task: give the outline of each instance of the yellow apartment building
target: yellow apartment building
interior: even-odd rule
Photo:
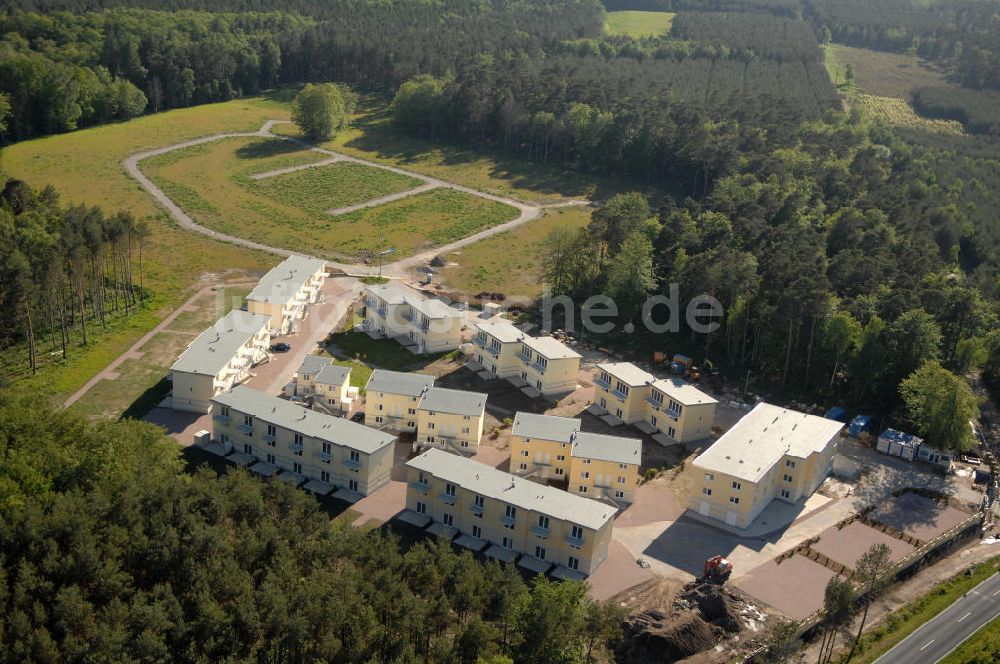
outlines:
[[[700,514],[745,530],[773,499],[795,504],[810,497],[831,471],[842,423],[761,402],[692,462],[692,469],[696,476],[695,488],[688,507]]]
[[[319,299],[321,290],[326,277],[325,261],[294,254],[266,273],[247,297],[247,305],[248,311],[269,316],[271,320],[271,331],[273,335],[287,334],[295,329],[296,321],[305,318],[308,305],[316,303]]]
[[[527,335],[508,321],[501,319],[495,319],[476,323],[476,334],[473,340],[476,347],[475,360],[486,370],[501,378],[507,378],[520,375],[522,368],[522,362],[520,356],[521,342]]]
[[[685,443],[706,438],[711,435],[716,413],[717,400],[689,383],[678,378],[657,379],[650,387],[647,402],[647,420],[653,428],[669,438],[681,443]]]
[[[313,395],[316,390],[315,378],[322,369],[332,364],[332,358],[318,355],[307,355],[296,370],[291,383],[287,385],[285,391],[291,396],[307,397]]]
[[[350,383],[351,368],[337,365],[331,363],[321,369],[315,377],[315,392],[313,404],[315,409],[321,410],[340,415],[349,412],[357,395],[357,390],[351,388]]]
[[[235,310],[223,317],[193,340],[172,366],[170,375],[172,383],[171,402],[174,409],[205,413],[210,409],[212,397],[249,378],[252,367],[267,358],[270,340],[268,316]]]
[[[212,415],[213,437],[227,451],[231,450],[256,460],[250,469],[268,477],[278,470],[282,470],[282,478],[297,484],[307,481],[306,487],[319,493],[327,493],[334,488],[346,489],[348,493],[337,496],[368,495],[389,482],[393,461],[395,436],[360,425],[343,418],[309,410],[299,405],[245,386],[239,386],[212,398]]]
[[[421,446],[433,447],[458,454],[471,455],[477,453],[483,430],[487,395],[481,393],[437,387],[429,387],[424,391],[417,408],[417,443]]]
[[[627,424],[631,424],[647,419],[647,399],[650,394],[649,387],[656,379],[653,375],[628,362],[597,364],[595,403]]]
[[[597,499],[608,499],[616,504],[633,502],[642,460],[642,443],[641,439],[605,435],[580,431],[580,419],[518,412],[515,416],[509,441],[511,453],[510,469],[512,473],[545,481],[549,479],[565,480],[569,491]]]
[[[399,432],[417,432],[417,408],[425,390],[434,385],[434,377],[426,374],[398,372],[375,369],[365,386],[365,422],[369,427],[382,428]]]
[[[561,578],[582,578],[595,572],[607,557],[613,526],[614,508],[606,504],[523,479],[470,459],[449,454],[437,449],[429,449],[407,463],[407,510],[435,521],[433,528],[447,539],[461,533],[457,543],[478,551],[487,546],[486,555],[507,562],[513,562],[520,555],[519,564],[542,573],[555,565],[552,575]]]
[[[367,285],[365,292],[365,319],[361,328],[370,334],[390,337],[409,347],[417,354],[446,352],[460,347],[464,318],[463,313],[436,299],[426,298],[405,286],[395,283],[378,285]]]
[[[520,378],[543,395],[550,395],[570,392],[576,389],[577,385],[581,355],[552,337],[526,337],[520,342],[519,357],[521,363]]]

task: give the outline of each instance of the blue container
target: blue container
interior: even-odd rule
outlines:
[[[872,426],[871,417],[863,415],[857,415],[851,422],[848,428],[848,432],[850,436],[855,437],[859,436],[863,432],[870,432]]]
[[[847,413],[845,409],[841,407],[832,407],[826,412],[825,417],[828,419],[846,423],[847,419]]]

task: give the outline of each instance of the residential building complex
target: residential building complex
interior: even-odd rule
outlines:
[[[307,312],[306,306],[318,302],[321,289],[326,277],[325,261],[294,254],[266,273],[247,297],[248,311],[269,316],[271,332],[276,335],[287,334],[294,330],[295,321],[305,318]]]
[[[426,374],[398,372],[375,369],[365,386],[365,423],[372,427],[383,428],[399,432],[417,432],[417,408],[425,390],[434,385],[434,377]]]
[[[472,455],[477,451],[483,431],[487,394],[437,387],[428,387],[424,391],[417,407],[417,445],[434,447],[459,454]]]
[[[407,508],[415,513],[425,515],[445,527],[444,532],[451,536],[461,532],[469,545],[477,550],[490,544],[487,555],[511,562],[518,554],[557,565],[555,576],[591,575],[606,559],[613,526],[614,508],[593,500],[517,477],[471,459],[456,456],[437,449],[429,449],[407,463]]]
[[[807,498],[817,489],[832,469],[837,442],[843,423],[760,402],[692,463],[698,484],[692,497],[690,507],[701,514],[740,528],[747,528],[774,498],[793,504]]]
[[[595,403],[624,422],[638,425],[644,432],[664,434],[673,441],[684,443],[709,437],[714,422],[717,400],[680,378],[658,379],[653,375],[630,363],[598,363],[597,368]]]
[[[570,392],[576,389],[581,355],[553,337],[526,337],[521,340],[518,356],[521,363],[520,378],[543,395],[549,395]]]
[[[521,372],[523,363],[520,357],[521,347],[521,342],[527,335],[508,321],[501,319],[494,319],[488,321],[478,322],[476,326],[477,332],[473,340],[476,347],[475,356],[476,362],[486,370],[501,378],[517,377]]]
[[[306,480],[315,480],[330,486],[344,488],[361,495],[368,495],[389,482],[393,461],[395,436],[337,417],[309,410],[299,405],[245,386],[239,386],[212,398],[213,437],[227,451],[232,449]]]
[[[393,338],[409,347],[416,353],[436,353],[457,349],[460,345],[464,316],[461,312],[438,300],[422,297],[405,286],[390,283],[382,285],[367,285],[365,295],[365,319],[361,327],[368,333]]]
[[[641,439],[612,436],[580,431],[580,419],[518,412],[513,423],[509,442],[511,453],[510,470],[516,474],[545,481],[552,479],[567,481],[567,491],[586,495],[596,499],[608,499],[616,504],[633,502],[643,454]]]
[[[338,415],[348,412],[357,396],[357,389],[350,386],[351,368],[334,364],[333,359],[327,356],[307,355],[295,373],[292,382],[286,386],[285,391],[290,396],[306,398],[312,397],[312,402],[314,409]]]
[[[204,413],[209,411],[211,398],[249,378],[251,368],[268,357],[268,348],[270,341],[268,316],[236,310],[229,313],[196,337],[171,367],[172,393],[172,405],[174,409]]]

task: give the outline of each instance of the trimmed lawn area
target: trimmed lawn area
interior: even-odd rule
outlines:
[[[938,584],[925,595],[888,616],[885,622],[878,627],[864,634],[859,643],[859,647],[852,661],[858,664],[868,664],[873,662],[917,629],[949,606],[966,592],[994,574],[1000,567],[1000,557],[995,557],[976,566],[971,574],[960,574],[948,580]]]
[[[629,36],[639,38],[667,33],[671,29],[672,21],[676,14],[669,12],[643,11],[615,11],[606,13],[605,32],[612,36]]]
[[[333,335],[331,342],[340,352],[333,353],[334,357],[345,360],[358,360],[372,367],[404,372],[418,362],[426,363],[436,356],[429,355],[415,356],[393,340],[387,339],[373,339],[360,330],[353,329],[346,332],[340,332]]]
[[[535,298],[541,294],[542,287],[540,275],[544,259],[544,240],[555,227],[563,226],[582,228],[589,223],[592,211],[590,207],[580,206],[546,210],[543,216],[510,230],[465,247],[461,250],[448,255],[448,260],[456,263],[441,270],[441,279],[449,290],[473,294],[485,291],[502,293],[507,296],[523,296]]]
[[[405,256],[428,244],[442,244],[514,218],[518,211],[509,206],[452,189],[438,189],[343,215],[331,216],[326,210],[358,203],[418,186],[421,181],[377,168],[349,163],[322,166],[261,180],[250,180],[249,173],[270,170],[269,166],[234,156],[239,153],[264,147],[268,140],[236,138],[186,148],[144,161],[143,171],[196,220],[209,228],[276,246],[353,261],[378,248],[380,235],[385,237],[386,246],[395,247],[397,256]]]

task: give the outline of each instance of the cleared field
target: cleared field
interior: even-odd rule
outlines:
[[[857,94],[852,101],[854,105],[862,110],[869,116],[895,126],[926,130],[924,131],[962,136],[966,133],[961,123],[953,120],[931,119],[918,115],[910,103],[902,99],[891,97],[882,97],[865,94]]]
[[[383,196],[407,190],[422,185],[421,180],[385,170],[347,162],[312,168],[259,180],[239,179],[240,183],[253,193],[283,204],[298,207],[314,215],[323,215],[330,209],[350,206]]]
[[[853,76],[852,87],[868,94],[885,97],[893,97],[909,101],[913,89],[922,85],[941,84],[946,82],[943,74],[922,63],[918,58],[898,54],[833,44],[824,46],[826,66],[834,83],[842,87],[846,82],[846,67],[850,63]]]
[[[232,138],[184,149],[149,159],[143,165],[144,172],[199,223],[223,232],[290,249],[350,260],[378,247],[380,234],[399,256],[406,256],[418,247],[450,241],[514,218],[516,209],[464,193],[448,190],[437,190],[336,217],[326,214],[330,208],[351,205],[420,185],[418,180],[377,168],[351,163],[340,163],[303,170],[261,180],[250,180],[249,173],[270,170],[271,164],[249,164],[235,156],[259,146],[261,139]],[[276,138],[269,142],[286,143]]]
[[[485,291],[535,298],[541,294],[540,272],[542,267],[544,240],[556,226],[583,228],[590,220],[591,208],[581,206],[547,210],[542,217],[464,248],[460,251],[448,255],[448,260],[456,263],[442,270],[441,277],[446,289],[474,294]]]
[[[642,37],[662,34],[669,32],[675,13],[667,12],[643,11],[608,11],[604,29],[609,36],[620,36]]]

